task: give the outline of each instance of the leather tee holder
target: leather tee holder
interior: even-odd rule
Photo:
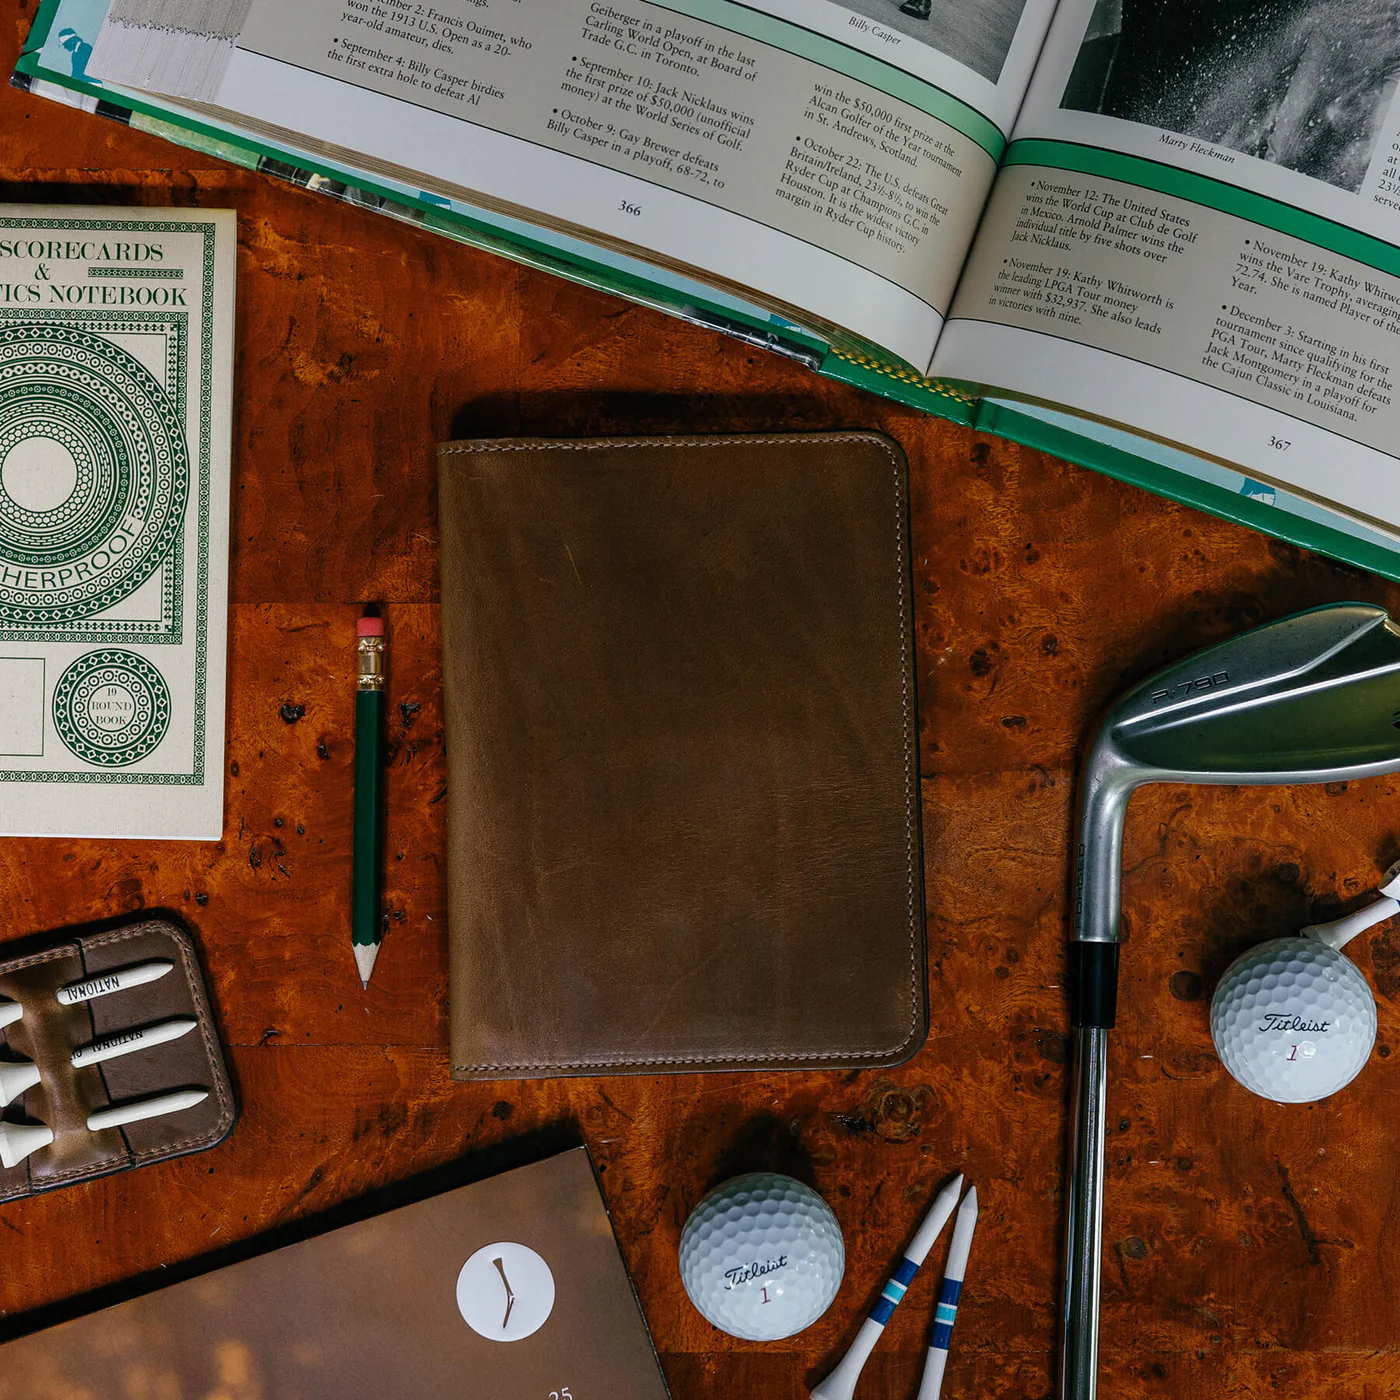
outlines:
[[[890,1066],[914,1054],[927,1032],[906,464],[896,444],[875,433],[780,436],[454,442],[440,448],[443,630],[449,777],[449,915],[452,1074],[463,1080],[654,1071]]]
[[[6,1061],[31,1060],[39,1067],[41,1082],[3,1112],[7,1121],[45,1124],[55,1139],[10,1170],[0,1169],[0,1201],[35,1194],[212,1147],[228,1135],[236,1119],[234,1098],[193,943],[187,931],[168,919],[145,919],[116,928],[66,936],[0,960],[0,998],[20,1004],[24,1017],[5,1027]],[[93,1041],[181,1017],[196,1019],[196,1028],[179,1038],[79,1069],[72,1066],[72,1053]],[[194,1087],[210,1091],[205,1101],[175,1114],[90,1133],[87,1116],[109,1106]],[[160,979],[73,1005],[60,1005],[55,993],[64,986],[160,959],[174,964]]]

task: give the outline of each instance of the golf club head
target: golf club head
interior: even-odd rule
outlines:
[[[1126,694],[1103,719],[1085,767],[1082,790],[1075,938],[1093,942],[1117,940],[1122,825],[1129,795],[1141,784],[1157,781],[1221,784],[1288,784],[1339,781],[1400,770],[1400,631],[1383,608],[1370,604],[1343,603],[1288,616],[1206,649],[1151,676]]]

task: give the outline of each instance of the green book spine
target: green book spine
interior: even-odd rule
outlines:
[[[973,425],[977,430],[1039,450],[1182,504],[1257,530],[1278,539],[1351,564],[1400,582],[1400,550],[1353,536],[1343,530],[1250,499],[1150,461],[997,404],[982,401]]]

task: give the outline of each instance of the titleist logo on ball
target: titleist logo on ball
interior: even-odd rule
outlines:
[[[1277,1013],[1267,1013],[1257,1029],[1262,1032],[1274,1031],[1291,1032],[1322,1033],[1329,1030],[1331,1023],[1326,1021],[1318,1022],[1308,1021],[1293,1015]]]
[[[788,1257],[784,1254],[773,1260],[750,1263],[725,1271],[725,1289],[731,1289],[764,1276],[788,1265]]]

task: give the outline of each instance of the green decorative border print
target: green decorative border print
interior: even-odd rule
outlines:
[[[96,614],[71,617],[64,626],[38,619],[19,623],[0,607],[0,640],[70,643],[122,640],[150,645],[180,645],[183,639],[184,528],[175,531],[168,550],[160,562],[161,590],[160,616],[155,619],[115,619]],[[34,310],[30,311],[0,311],[0,345],[15,331],[38,325],[82,330],[104,342],[117,335],[158,335],[165,343],[164,383],[157,386],[176,404],[185,402],[188,367],[188,313],[171,311],[132,311],[118,315],[101,311]],[[9,445],[0,440],[0,461]],[[112,345],[113,354],[124,354],[117,345]]]
[[[138,360],[116,342],[66,323],[12,321],[0,324],[0,453],[8,465],[13,455],[36,449],[42,456],[44,477],[51,482],[64,457],[73,476],[66,497],[24,501],[13,497],[0,477],[0,620],[40,636],[104,612],[134,594],[161,568],[183,531],[190,476],[183,423],[162,386]]]
[[[193,457],[198,469],[193,730],[193,761],[190,772],[133,773],[102,766],[82,771],[0,770],[0,782],[31,782],[157,786],[199,786],[204,783],[206,758],[209,573],[213,381],[214,290],[216,234],[214,223],[174,221],[43,219],[44,229],[85,232],[196,234],[202,242],[202,271],[199,360],[199,440]],[[109,313],[72,311],[15,312],[4,317],[4,323],[52,321],[91,330],[93,319],[130,332],[150,332],[160,321],[167,325],[167,385],[174,388],[177,402],[186,403],[187,347],[187,314],[129,312],[117,318]],[[183,592],[183,555],[172,549],[166,577],[175,576],[171,615],[177,627],[161,641],[178,642]],[[92,640],[92,632],[69,635],[28,629],[0,634],[0,638],[53,641]],[[31,230],[37,226],[34,219],[0,218],[0,230]],[[133,654],[112,650],[104,654],[134,661],[159,678],[156,668]],[[166,694],[166,726],[169,721],[169,698]],[[62,681],[87,657],[71,666]],[[125,760],[135,764],[144,754]]]
[[[158,747],[169,728],[172,707],[169,689],[162,674],[149,662],[134,653],[116,649],[103,649],[82,655],[65,670],[56,686],[52,705],[55,727],[66,748],[85,762],[109,769],[128,766],[141,760]]]
[[[175,268],[156,268],[101,266],[88,267],[87,273],[88,279],[159,280],[182,280],[184,275],[183,269]]]

